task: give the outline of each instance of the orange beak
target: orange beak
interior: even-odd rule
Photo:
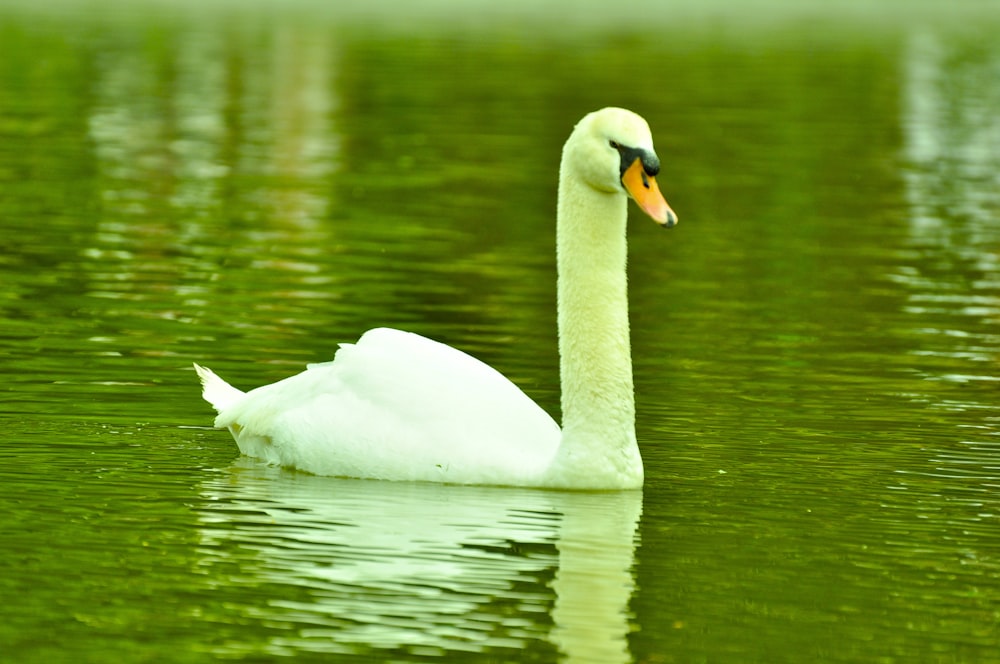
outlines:
[[[647,214],[663,227],[670,228],[678,222],[677,216],[666,202],[658,187],[654,177],[647,174],[644,169],[641,160],[637,158],[626,170],[621,179],[622,183],[631,197],[639,206]]]

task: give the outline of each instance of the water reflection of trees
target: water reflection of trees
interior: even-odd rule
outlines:
[[[903,54],[904,90],[902,124],[906,165],[904,172],[905,194],[909,208],[908,243],[913,259],[894,277],[908,287],[907,310],[921,318],[917,352],[929,368],[928,378],[962,383],[997,380],[996,360],[1000,353],[1000,336],[995,329],[1000,317],[1000,183],[1000,104],[1000,51],[983,43],[952,39],[930,32],[919,32],[910,37]]]
[[[369,43],[340,31],[279,24],[268,28],[221,31],[192,28],[159,32],[139,51],[110,34],[95,52],[92,106],[87,109],[88,136],[92,143],[100,214],[81,252],[90,296],[101,299],[102,314],[196,321],[202,332],[196,343],[225,340],[229,356],[251,355],[296,365],[332,354],[337,341],[350,340],[372,324],[396,324],[420,331],[432,324],[440,336],[490,359],[497,345],[475,333],[479,349],[461,337],[484,327],[483,320],[542,316],[550,324],[551,284],[536,275],[551,276],[551,199],[536,206],[515,197],[485,195],[481,185],[513,174],[515,184],[525,174],[502,165],[494,149],[519,150],[487,117],[507,108],[468,104],[446,116],[426,114],[441,105],[443,90],[428,83],[452,80],[433,71],[449,55],[437,48],[426,62],[409,45]],[[489,225],[486,217],[510,218],[496,208],[537,208],[548,233],[536,234],[534,223]],[[497,250],[499,234],[531,245],[531,251]],[[448,121],[468,108],[464,131]],[[487,82],[469,72],[468,85],[489,90]],[[118,336],[110,331],[95,338],[114,344]],[[455,137],[471,129],[479,133],[473,138]],[[428,69],[424,78],[412,74],[417,67]],[[407,71],[388,76],[405,61]],[[541,354],[550,358],[554,341]]]

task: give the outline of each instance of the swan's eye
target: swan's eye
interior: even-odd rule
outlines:
[[[615,141],[610,139],[609,144],[613,149],[620,150],[621,146]]]

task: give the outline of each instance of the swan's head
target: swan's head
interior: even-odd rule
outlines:
[[[673,227],[677,222],[677,217],[659,190],[655,177],[659,173],[660,163],[654,150],[650,128],[642,117],[625,109],[610,107],[587,114],[576,126],[564,148],[563,168],[572,170],[574,174],[596,190],[612,193],[622,193],[632,198],[639,207],[663,227]]]

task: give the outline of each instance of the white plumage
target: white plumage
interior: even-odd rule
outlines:
[[[206,368],[194,365],[203,384],[203,395],[219,412],[214,425],[229,429],[243,454],[318,474],[379,479],[586,489],[632,489],[642,485],[643,470],[635,435],[625,276],[625,204],[629,195],[659,223],[670,226],[677,221],[652,180],[659,169],[647,124],[637,114],[613,107],[589,114],[577,126],[563,149],[558,212],[559,329],[564,429],[498,371],[458,350],[412,333],[384,328],[371,329],[354,344],[342,344],[332,362],[310,365],[305,372],[243,394]]]
[[[465,353],[416,334],[385,328],[367,331],[356,344],[342,344],[333,361],[309,366],[304,372],[251,391],[241,399],[231,399],[225,388],[236,391],[207,369],[197,367],[208,395],[223,398],[216,426],[229,428],[244,454],[323,475],[483,484],[505,483],[513,474],[523,477],[526,483],[539,480],[559,444],[560,430],[555,421],[499,372]]]

